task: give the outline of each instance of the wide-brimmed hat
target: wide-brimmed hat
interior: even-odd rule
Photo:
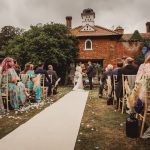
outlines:
[[[126,59],[126,63],[130,63],[134,61],[134,59],[130,57],[127,57]]]

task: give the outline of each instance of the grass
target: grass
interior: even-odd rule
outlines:
[[[43,104],[45,105],[37,109],[36,108],[32,109],[30,109],[30,110],[23,113],[21,113],[15,114],[14,111],[10,111],[10,113],[4,116],[0,119],[0,139],[4,137],[6,135],[11,132],[19,126],[27,121],[40,112],[47,107],[51,105],[53,104],[51,103],[54,103],[70,91],[71,91],[72,87],[59,87],[58,90],[59,93],[58,94],[51,97],[49,98],[54,101],[50,103],[48,103],[48,101]]]
[[[149,150],[150,148],[150,141],[148,138],[147,140],[138,138],[137,139],[133,139],[126,137],[125,130],[125,125],[126,119],[128,116],[127,114],[123,114],[122,115],[120,111],[115,112],[114,106],[110,105],[110,106],[107,105],[105,99],[99,99],[98,96],[98,89],[93,89],[95,90],[90,91],[85,110],[81,123],[75,147],[75,150],[93,150],[97,149],[102,150]]]
[[[120,111],[115,112],[114,106],[110,105],[110,106],[106,105],[106,99],[99,99],[98,96],[98,90],[96,87],[95,89],[90,91],[89,95],[82,120],[81,123],[74,150],[97,150],[95,149],[102,150],[149,150],[150,148],[150,141],[149,139],[143,140],[145,139],[136,138],[138,139],[133,139],[126,137],[125,130],[125,123],[126,119],[128,116],[127,114],[123,114],[122,115]],[[15,129],[19,126],[24,123],[44,109],[50,105],[51,104],[47,103],[40,109],[34,109],[22,114],[20,113],[16,115],[12,112],[7,116],[3,117],[0,121],[0,138],[4,137],[6,135]],[[72,87],[60,87],[59,90],[59,94],[56,95],[51,98],[56,102],[60,98],[70,91],[71,91]],[[10,116],[14,116],[16,118],[9,118]]]

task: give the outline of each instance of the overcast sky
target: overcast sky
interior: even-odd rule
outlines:
[[[72,21],[72,26],[74,27],[78,26],[82,24],[81,13],[84,10],[82,9],[91,8],[95,11],[95,24],[111,29],[114,27],[121,26],[125,29],[125,33],[133,33],[135,29],[141,32],[146,32],[146,28],[145,23],[149,21],[150,23],[150,0],[0,0],[0,28],[6,25],[12,25],[16,27],[20,27],[26,29],[28,29],[31,24],[34,25],[38,23],[46,23],[50,22],[61,23],[66,24],[65,17],[68,16],[72,16],[73,20]]]

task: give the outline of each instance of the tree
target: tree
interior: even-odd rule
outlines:
[[[1,51],[5,49],[2,48],[7,45],[9,40],[13,39],[16,35],[20,35],[22,32],[24,30],[16,27],[10,26],[5,26],[3,27],[2,28],[0,34],[0,49]],[[5,53],[3,52],[2,52],[0,53]]]
[[[77,38],[73,36],[65,25],[59,24],[52,24],[53,23],[50,24],[31,26],[29,30],[20,35],[16,36],[15,38],[11,40],[6,48],[7,52],[7,55],[9,55],[15,58],[22,67],[24,67],[25,63],[30,62],[34,64],[38,64],[40,62],[45,62],[46,65],[51,64],[58,68],[58,72],[62,75],[60,76],[65,77],[65,75],[69,68],[70,63],[74,61],[78,54],[78,50],[76,46],[78,42]]]
[[[135,30],[130,39],[130,41],[143,41],[143,39],[138,30]]]
[[[135,60],[138,64],[139,65],[143,63],[144,63],[145,58],[143,53],[142,52],[142,48],[144,47],[148,47],[148,46],[150,43],[150,39],[144,39],[140,49],[139,55],[138,53],[134,58]]]

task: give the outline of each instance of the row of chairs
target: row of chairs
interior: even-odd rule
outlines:
[[[8,113],[9,109],[9,103],[8,105],[9,101],[9,96],[8,87],[9,89],[8,84],[8,75],[4,74],[5,77],[4,77],[6,80],[5,85],[6,83],[5,87],[5,93],[3,92],[2,94],[1,92],[2,100],[3,98],[5,105],[6,103],[6,110]],[[27,74],[20,74],[19,78],[22,83],[24,83],[24,84],[26,88],[28,93],[31,94],[30,83],[31,76]],[[47,99],[48,86],[47,88],[44,84],[45,79],[45,75],[41,75],[40,78],[40,82],[39,80],[41,87],[41,95],[42,99]],[[52,94],[53,96],[53,92],[56,87],[57,87],[60,80],[60,77],[56,82],[54,86],[52,86]],[[52,81],[52,76],[50,77],[51,79]]]
[[[136,75],[122,75],[122,79],[123,93],[123,97],[121,98],[119,98],[119,107],[117,108],[121,109],[121,113],[123,114],[124,112],[127,100],[127,98],[133,89],[135,84]],[[144,113],[143,114],[139,114],[137,113],[136,117],[142,121],[140,136],[144,135],[143,134],[144,126],[146,119],[148,113],[149,115],[150,107],[150,90],[146,90],[144,95],[145,95],[144,109]],[[113,78],[114,94],[113,92],[114,97],[113,101],[113,105],[115,105],[115,102],[117,98],[116,97],[116,93],[117,79],[117,75],[114,75]],[[122,106],[121,108],[121,104],[122,102]],[[146,77],[149,78],[150,78],[150,77]]]

